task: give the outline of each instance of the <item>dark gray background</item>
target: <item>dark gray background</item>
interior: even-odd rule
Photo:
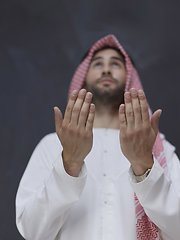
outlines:
[[[16,229],[15,222],[14,200],[18,184],[32,152],[39,140],[46,134],[54,131],[54,123],[53,108],[56,104],[64,111],[66,103],[68,88],[72,75],[85,51],[99,38],[111,33],[115,34],[120,42],[133,58],[144,86],[149,103],[153,111],[161,107],[163,111],[160,123],[160,129],[171,143],[177,147],[177,153],[180,157],[180,145],[178,137],[180,133],[179,121],[180,117],[180,63],[179,59],[180,53],[180,34],[179,30],[180,16],[179,12],[180,2],[165,0],[161,1],[145,0],[137,1],[113,0],[109,1],[95,0],[48,0],[44,1],[36,0],[27,1],[23,0],[1,0],[0,5],[0,133],[0,153],[1,157],[0,180],[1,205],[0,240],[14,240],[22,239]]]

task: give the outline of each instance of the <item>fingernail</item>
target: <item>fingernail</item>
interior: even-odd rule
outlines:
[[[90,110],[94,110],[95,109],[95,105],[93,104],[90,105]]]
[[[143,90],[139,90],[138,93],[139,96],[143,96],[144,94]]]
[[[125,95],[126,98],[130,99],[130,97],[131,97],[129,92],[126,92]]]
[[[131,91],[132,94],[136,94],[137,92],[138,91],[134,88],[132,88]]]
[[[162,113],[162,108],[161,111],[159,113],[159,117],[160,117]]]
[[[120,110],[123,111],[125,110],[125,105],[123,104],[120,105]]]
[[[73,90],[72,92],[72,96],[76,96],[77,92],[77,90]]]
[[[89,99],[92,97],[92,93],[88,92],[86,95],[86,98]]]
[[[81,89],[79,93],[81,94],[79,95],[83,95],[87,92],[86,91],[85,89]]]

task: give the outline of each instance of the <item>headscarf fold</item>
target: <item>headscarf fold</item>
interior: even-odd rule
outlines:
[[[82,62],[76,70],[71,82],[68,97],[74,89],[79,90],[81,89],[84,83],[87,72],[93,56],[95,52],[107,46],[110,47],[118,48],[125,57],[125,62],[127,74],[126,77],[125,92],[130,90],[131,88],[135,88],[138,90],[143,89],[140,79],[136,70],[132,63],[130,58],[127,53],[118,41],[114,35],[108,35],[96,42],[91,48],[86,58]],[[160,240],[158,228],[151,220],[146,214],[135,193],[134,194],[135,209],[136,217],[136,232],[138,240]],[[161,166],[163,167],[165,172],[167,172],[167,166],[162,141],[158,132],[153,148],[153,154],[156,158]],[[149,112],[151,118],[151,110],[149,106]]]

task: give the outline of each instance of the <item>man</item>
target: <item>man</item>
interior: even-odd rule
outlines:
[[[30,160],[19,186],[16,202],[17,216],[17,226],[22,235],[27,239],[43,239],[78,240],[121,239],[125,240],[148,239],[178,240],[180,235],[180,164],[172,146],[158,132],[158,124],[161,110],[157,110],[152,116],[150,121],[149,115],[150,111],[137,73],[128,55],[113,35],[109,35],[95,43],[77,70],[71,82],[68,103],[63,120],[60,110],[55,106],[55,116],[56,134],[47,135],[37,146]]]

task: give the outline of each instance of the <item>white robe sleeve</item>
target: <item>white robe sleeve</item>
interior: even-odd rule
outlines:
[[[180,163],[174,151],[175,149],[172,145],[165,140],[163,142],[168,168],[168,176],[165,175],[163,169],[159,164],[157,160],[154,157],[154,164],[149,175],[144,181],[137,183],[133,172],[131,167],[129,173],[130,175],[130,182],[132,187],[138,198],[146,213],[153,222],[158,226],[161,237],[165,240],[176,240],[180,239]]]
[[[84,163],[78,178],[74,177],[67,174],[64,169],[61,154],[62,148],[60,143],[55,134],[50,134],[40,141],[33,153],[25,172],[21,180],[16,198],[16,223],[20,232],[25,239],[32,240],[53,240],[66,220],[70,209],[73,204],[79,200],[85,185],[86,177],[86,168]]]

